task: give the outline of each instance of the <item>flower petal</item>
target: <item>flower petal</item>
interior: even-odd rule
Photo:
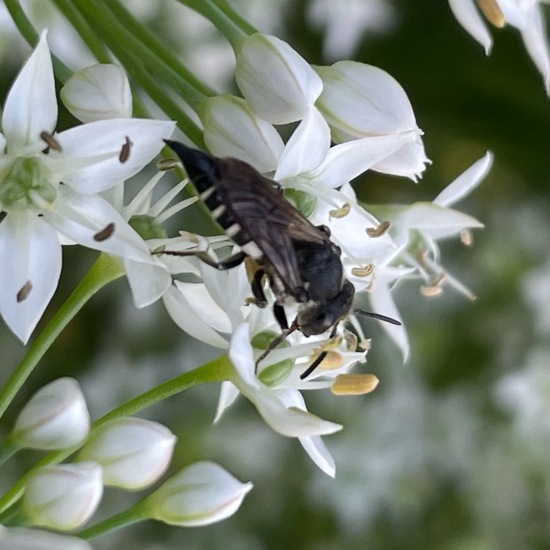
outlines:
[[[227,94],[223,94],[206,100],[201,119],[204,125],[204,136],[205,142],[210,152],[218,156],[230,156],[238,158],[254,166],[259,172],[264,173],[274,171],[284,147],[282,139],[274,127],[269,123],[256,116],[243,99]]]
[[[63,149],[64,155],[67,159],[67,168],[65,173],[60,175],[60,179],[67,185],[86,193],[94,193],[102,191],[136,174],[158,154],[164,145],[162,140],[170,137],[175,126],[175,122],[140,119],[112,119],[98,121],[74,127],[59,134],[55,137]],[[82,157],[100,157],[99,161],[77,169],[71,163],[71,157],[75,161],[82,160]],[[127,160],[123,163],[119,158],[128,138],[131,143]],[[109,158],[102,158],[105,154]]]
[[[7,324],[22,342],[26,343],[48,304],[57,286],[61,269],[61,246],[56,231],[43,220],[30,211],[9,212],[0,225],[0,257],[2,265],[2,284],[0,288],[0,311]]]
[[[247,38],[238,54],[235,75],[238,87],[254,112],[262,118],[274,124],[284,124],[301,119],[320,95],[322,90],[322,81],[308,63],[287,43],[273,36],[257,33]]]
[[[482,180],[487,174],[492,166],[493,156],[491,152],[487,152],[484,157],[474,163],[452,182],[434,199],[433,203],[445,207],[452,205],[470,193]]]
[[[131,288],[134,302],[137,308],[145,307],[157,301],[167,290],[171,286],[172,279],[167,267],[156,258],[151,257],[154,263],[150,263],[124,258],[124,264],[127,278]]]
[[[299,440],[305,450],[316,465],[325,473],[331,477],[335,477],[335,463],[333,458],[320,436],[313,436],[311,437],[301,437]]]
[[[321,67],[317,69],[323,81],[323,92],[318,101],[318,106],[323,112],[331,126],[339,129],[354,137],[374,136],[417,129],[415,117],[411,104],[402,86],[387,72],[374,66],[352,61],[340,61],[329,67]]]
[[[358,139],[331,147],[323,163],[316,169],[310,173],[310,177],[316,179],[318,185],[328,187],[338,187],[348,182],[395,152],[407,142],[414,139],[414,133],[409,132],[404,134],[395,134]]]
[[[277,182],[317,168],[323,162],[330,148],[330,129],[320,112],[315,108],[311,108],[307,113],[288,141],[280,158],[274,178]]]
[[[149,249],[145,243],[114,208],[105,200],[99,196],[83,194],[72,190],[66,186],[59,186],[58,191],[58,196],[52,208],[44,211],[44,218],[65,236],[84,246],[112,254],[121,257],[156,265],[157,260],[151,256]],[[105,236],[100,235],[105,232]]]
[[[483,46],[487,55],[489,55],[492,45],[492,39],[482,18],[473,0],[448,0],[451,9],[456,18],[468,33]]]
[[[57,102],[51,57],[46,38],[46,32],[44,30],[35,49],[17,77],[7,97],[2,118],[2,128],[10,148],[16,148],[40,140],[40,133],[44,131],[53,133],[57,120]]]
[[[188,334],[199,340],[219,348],[226,349],[229,343],[221,336],[198,315],[185,296],[175,286],[171,286],[164,294],[162,298],[165,306],[169,314],[179,327]]]
[[[76,118],[85,123],[99,120],[119,118],[132,118],[132,97],[129,82],[124,71],[119,66],[112,64],[96,64],[75,72],[60,91],[60,97],[67,108]]]

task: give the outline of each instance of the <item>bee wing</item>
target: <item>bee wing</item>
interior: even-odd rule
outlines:
[[[286,289],[292,294],[304,286],[300,273],[294,245],[294,241],[310,242],[324,245],[328,240],[325,234],[312,224],[282,196],[282,190],[276,188],[274,182],[264,177],[249,165],[236,159],[223,159],[220,163],[220,179],[217,185],[224,202],[248,237],[255,243],[273,266]]]

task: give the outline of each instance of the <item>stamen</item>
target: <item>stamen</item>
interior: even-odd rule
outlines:
[[[471,231],[466,229],[461,232],[460,237],[461,242],[466,246],[471,246],[473,243],[473,235]]]
[[[366,229],[366,232],[369,237],[374,238],[379,237],[383,235],[387,232],[391,225],[391,224],[388,220],[381,222],[377,227],[369,228]]]
[[[131,148],[133,144],[133,143],[128,136],[125,136],[125,140],[126,140],[121,149],[119,156],[119,161],[122,165],[123,164],[129,159]]]
[[[106,240],[112,236],[115,230],[115,225],[112,221],[103,229],[96,233],[93,237],[94,241],[99,242],[105,241]]]
[[[359,342],[359,347],[367,351],[371,349],[372,341],[371,337],[366,339],[364,339]]]
[[[55,139],[53,135],[46,131],[42,131],[40,134],[40,138],[47,144],[47,149],[43,152],[48,153],[50,149],[56,151],[60,153],[63,151],[61,144]]]
[[[329,214],[331,218],[342,218],[348,215],[351,209],[351,205],[348,201],[339,208],[329,211]]]
[[[344,330],[344,335],[343,339],[345,344],[345,349],[348,351],[355,351],[357,348],[358,343],[358,339],[356,335],[352,332],[348,330]]]
[[[498,4],[497,0],[476,0],[477,3],[480,9],[488,21],[496,27],[500,28],[504,27],[506,23],[504,15],[499,5]]]
[[[434,297],[442,294],[443,290],[442,286],[445,282],[446,278],[446,274],[442,272],[434,280],[430,285],[424,285],[420,287],[421,294],[427,297]]]
[[[176,168],[177,167],[181,167],[181,163],[172,158],[164,158],[166,159],[161,159],[157,161],[156,166],[159,171],[168,171]]]
[[[337,376],[331,390],[334,395],[363,395],[372,392],[377,387],[379,380],[374,374],[342,374]]]
[[[319,350],[319,353],[314,353],[311,357],[311,362],[314,362],[321,353],[326,352],[326,355],[318,366],[318,368],[325,370],[336,370],[340,368],[344,365],[344,358],[342,354],[336,351]]]
[[[356,267],[352,268],[351,272],[354,276],[361,277],[366,277],[371,275],[374,271],[374,264],[370,263],[372,264],[369,264],[364,267]]]
[[[20,303],[26,300],[30,294],[33,288],[33,286],[30,280],[27,280],[25,283],[17,293],[16,295],[16,299],[17,303]]]

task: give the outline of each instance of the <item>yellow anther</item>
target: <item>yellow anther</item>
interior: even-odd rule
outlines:
[[[331,392],[335,395],[363,395],[372,392],[377,387],[379,380],[374,374],[342,374],[337,376],[334,383],[331,388]]]

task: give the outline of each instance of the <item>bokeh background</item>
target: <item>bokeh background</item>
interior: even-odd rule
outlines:
[[[405,320],[411,343],[410,361],[403,365],[398,352],[374,323],[364,325],[374,344],[362,369],[376,374],[382,382],[373,394],[361,397],[307,396],[310,409],[345,426],[343,431],[325,439],[337,462],[336,480],[327,477],[310,462],[298,443],[271,432],[244,398],[215,426],[211,425],[219,388],[202,387],[172,398],[142,415],[167,424],[179,437],[172,472],[198,459],[216,460],[243,481],[252,480],[255,487],[235,517],[207,528],[180,529],[147,522],[92,542],[97,550],[125,547],[152,550],[168,548],[246,550],[404,549],[482,550],[550,549],[550,104],[542,82],[515,29],[492,30],[496,42],[489,58],[457,22],[445,1],[367,0],[233,0],[233,4],[259,28],[287,40],[313,64],[327,64],[344,56],[375,65],[393,74],[409,94],[432,163],[419,183],[369,172],[355,184],[360,197],[368,203],[404,203],[430,199],[489,149],[496,157],[489,177],[457,207],[484,222],[485,230],[475,232],[473,247],[450,241],[442,246],[444,265],[478,296],[473,302],[449,290],[437,298],[425,299],[414,281],[397,289],[397,303]],[[125,281],[116,282],[94,298],[55,343],[0,425],[7,433],[19,408],[36,388],[59,376],[68,374],[80,380],[94,419],[125,400],[220,353],[186,337],[171,322],[160,305],[135,311]],[[136,2],[127,3],[183,57],[205,80],[221,89],[231,88],[232,50],[210,25],[175,2]],[[50,27],[52,50],[76,68],[91,62],[68,34],[61,16],[46,2],[26,2],[35,23]],[[0,94],[3,98],[29,50],[19,38],[2,5],[0,9]],[[95,253],[66,246],[61,284],[45,319],[60,306],[94,260]],[[0,326],[0,380],[5,380],[24,351],[4,325]],[[29,451],[6,465],[0,476],[0,487],[5,488],[39,457]],[[109,489],[97,517],[108,515],[134,501],[139,496]],[[200,231],[200,218],[191,212],[177,222]],[[346,44],[357,24],[364,29],[354,49]],[[335,9],[325,20],[330,28],[320,26],[323,10]],[[62,126],[74,123],[65,113]]]

